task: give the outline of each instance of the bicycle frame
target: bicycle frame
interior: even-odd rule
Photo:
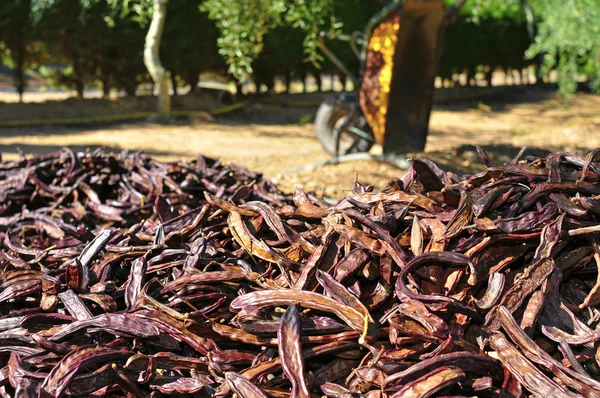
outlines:
[[[375,27],[388,17],[393,12],[404,5],[406,0],[394,0],[381,10],[368,21],[364,32],[356,31],[351,35],[340,33],[336,33],[321,31],[318,45],[323,52],[336,67],[352,80],[355,88],[359,87],[363,72],[366,59],[367,49],[368,43]],[[360,66],[359,77],[352,73],[346,66],[325,44],[325,38],[333,40],[349,41],[352,50],[360,62]],[[359,51],[358,45],[362,45]]]
[[[386,152],[408,153],[422,151],[425,147],[433,98],[434,83],[442,37],[446,16],[446,6],[444,0],[394,0],[370,19],[363,32],[356,32],[352,35],[321,32],[319,46],[326,56],[346,75],[353,81],[358,97],[359,107],[350,114],[349,122],[343,124],[344,134],[351,134],[363,138],[368,134]],[[360,68],[358,74],[352,73],[337,56],[330,51],[325,44],[325,38],[333,38],[349,42],[353,52],[358,56]],[[360,111],[367,122],[368,130],[352,122]]]
[[[365,28],[364,32],[356,31],[351,35],[342,33],[320,32],[319,47],[332,63],[352,81],[356,91],[360,88],[360,81],[364,72],[368,43],[375,27],[404,4],[405,0],[394,0],[372,17],[368,22]],[[325,44],[325,38],[349,42],[351,49],[360,61],[359,77],[349,70],[346,66]],[[347,119],[340,127],[333,130],[336,147],[335,155],[339,155],[341,140],[341,132],[345,130],[362,138],[373,142],[374,139],[371,133],[364,131],[353,125],[353,121],[361,107],[356,104],[356,106],[352,106]]]

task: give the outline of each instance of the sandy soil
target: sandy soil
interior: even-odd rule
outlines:
[[[11,102],[11,93],[0,93],[0,122],[21,120],[25,121],[38,120],[65,119],[75,119],[79,118],[115,116],[140,112],[154,112],[156,108],[156,98],[151,96],[145,96],[104,99],[98,96],[81,99],[70,97],[61,97],[67,93],[26,93],[29,98],[33,97],[37,99],[26,103]],[[195,95],[173,96],[172,103],[173,110],[210,110],[222,106],[216,98],[218,92],[214,90],[206,90]]]
[[[67,145],[79,150],[103,145],[114,151],[124,149],[141,150],[162,160],[191,159],[200,154],[246,165],[279,182],[283,189],[292,190],[297,186],[338,199],[354,180],[357,173],[360,181],[382,187],[392,177],[401,175],[404,171],[387,164],[364,161],[321,167],[290,174],[285,172],[328,159],[315,136],[313,124],[300,125],[300,121],[309,120],[315,109],[283,109],[253,108],[230,116],[217,118],[217,123],[193,126],[186,120],[180,119],[177,124],[166,126],[144,123],[90,127],[49,126],[30,128],[0,128],[0,151],[5,159],[16,159],[20,150],[26,153],[48,153]],[[600,147],[600,96],[581,93],[566,107],[550,90],[530,89],[524,92],[505,95],[484,101],[461,102],[456,104],[436,107],[432,113],[431,130],[425,154],[411,154],[432,158],[444,168],[461,173],[471,173],[481,169],[473,145],[477,144],[486,148],[494,161],[503,162],[515,155],[522,146],[528,146],[529,153],[541,153],[548,150],[581,150]]]

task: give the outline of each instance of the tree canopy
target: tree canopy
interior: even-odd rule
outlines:
[[[238,78],[252,72],[251,63],[261,52],[264,46],[263,37],[272,29],[282,26],[289,26],[302,29],[307,33],[304,42],[307,54],[314,63],[320,60],[316,50],[319,31],[331,28],[339,27],[332,12],[335,0],[248,0],[244,1],[234,0],[204,0],[199,8],[208,13],[209,18],[214,20],[221,33],[218,42],[220,48],[219,52],[223,55],[230,66],[229,71]]]
[[[566,95],[573,93],[576,89],[579,76],[586,75],[590,80],[592,87],[595,91],[600,92],[600,1],[596,0],[529,0],[539,20],[535,42],[527,52],[527,56],[532,57],[538,54],[543,54],[545,70],[557,69],[560,92]]]
[[[279,76],[303,76],[308,72],[317,73],[310,62],[320,63],[323,71],[334,73],[334,68],[315,51],[319,30],[342,30],[348,33],[362,28],[385,0],[165,0],[168,6],[160,57],[176,84],[196,86],[199,74],[207,71],[242,78],[267,73],[266,80]],[[143,62],[144,39],[152,14],[152,0],[2,0],[0,4],[0,59],[14,71],[15,87],[23,91],[27,71],[49,77],[54,84],[76,88],[81,94],[84,86],[96,85],[108,92],[111,87],[133,94],[139,83],[151,81]],[[574,92],[579,81],[586,76],[593,88],[600,91],[600,1],[593,0],[466,0],[456,20],[446,31],[440,74],[447,77],[465,71],[487,73],[497,67],[518,69],[535,64],[534,57],[542,56],[545,73],[557,71],[560,92],[566,94]],[[347,44],[331,42],[332,49],[354,70],[359,67]],[[527,30],[527,10],[531,10],[532,32]],[[462,0],[446,0],[451,5]]]

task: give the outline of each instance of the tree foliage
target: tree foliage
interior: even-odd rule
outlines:
[[[167,17],[164,29],[161,47],[161,57],[164,61],[165,67],[171,72],[172,76],[178,76],[180,81],[196,89],[200,73],[207,72],[213,72],[223,75],[226,71],[226,65],[223,57],[219,55],[217,43],[219,32],[214,22],[208,19],[207,14],[199,11],[197,2],[186,0],[169,0]]]
[[[586,75],[591,81],[592,87],[600,94],[600,1],[596,0],[530,0],[534,10],[539,20],[538,31],[535,42],[526,54],[530,57],[540,54],[544,54],[544,67],[546,71],[557,69],[560,92],[565,95],[575,92],[579,75]]]
[[[520,72],[527,67],[536,64],[533,60],[525,59],[524,54],[531,43],[529,39],[525,22],[519,19],[506,16],[502,18],[494,18],[488,15],[479,16],[476,23],[472,18],[461,15],[455,22],[447,27],[444,37],[444,45],[437,74],[444,79],[452,81],[454,74],[466,73],[467,85],[477,72],[484,73],[487,81],[491,85],[492,72],[499,67],[508,73],[514,71]]]
[[[110,86],[125,90],[129,94],[133,94],[144,70],[141,53],[143,46],[144,31],[121,9],[110,7],[105,1],[84,3],[79,0],[54,0],[52,6],[41,9],[36,27],[37,34],[44,43],[54,65],[47,74],[56,84],[75,88],[81,97],[84,87],[90,83],[97,81],[101,82],[106,93]],[[107,19],[117,21],[112,24],[106,24]]]
[[[518,0],[468,0],[461,9],[460,13],[466,20],[480,25],[482,21],[491,20],[497,20],[510,19],[523,20],[522,1]]]
[[[243,78],[252,72],[252,61],[260,54],[264,47],[264,36],[272,29],[282,26],[288,26],[301,29],[307,33],[304,42],[307,53],[313,61],[318,62],[319,58],[316,50],[319,31],[327,27],[337,27],[331,11],[335,0],[205,0],[201,5],[202,10],[208,12],[209,17],[215,21],[221,33],[218,42],[220,54],[224,56],[229,67],[229,72],[239,78]]]
[[[337,74],[344,78],[343,74],[327,59],[318,59],[318,68],[307,53],[312,54],[313,50],[311,47],[306,48],[306,30],[289,26],[280,26],[271,31],[264,36],[264,49],[251,64],[254,75],[258,84],[264,83],[270,89],[273,85],[273,81],[276,76],[283,77],[287,83],[291,78],[304,80],[307,74],[312,74],[319,85],[319,74]],[[332,12],[338,21],[344,21],[341,29],[345,32],[363,31],[369,18],[380,9],[374,2],[351,0],[337,0],[333,6]],[[359,74],[359,61],[357,57],[352,51],[349,43],[336,40],[328,40],[327,45],[352,73]],[[340,29],[340,23],[336,26]]]
[[[5,59],[14,69],[14,78],[15,86],[21,98],[25,88],[25,68],[33,62],[33,46],[30,39],[29,29],[31,28],[31,21],[30,14],[31,0],[4,0],[0,5],[0,41],[2,44],[0,47],[0,59]]]
[[[195,86],[201,73],[206,72],[227,75],[227,70],[242,79],[252,74],[256,80],[272,87],[275,77],[302,79],[307,74],[338,73],[337,69],[315,51],[320,30],[342,30],[348,33],[363,29],[368,20],[387,0],[174,0],[169,0],[160,57],[176,83]],[[0,59],[14,70],[16,87],[24,88],[24,72],[34,70],[48,76],[54,84],[76,89],[82,94],[84,86],[102,87],[107,94],[111,87],[134,94],[139,83],[151,81],[144,67],[142,56],[145,33],[152,15],[152,0],[1,0],[0,5]],[[536,63],[532,58],[538,54],[543,54],[544,71],[557,70],[561,94],[576,90],[578,79],[585,75],[600,92],[600,14],[600,0],[467,0],[455,22],[447,27],[439,74],[448,78],[457,73],[487,72],[496,67],[519,69]],[[328,46],[353,71],[358,71],[358,61],[346,42],[329,41]],[[535,42],[531,42],[527,29],[526,6],[533,8]],[[311,61],[316,61],[322,69],[317,70]],[[450,6],[457,0],[446,0]]]

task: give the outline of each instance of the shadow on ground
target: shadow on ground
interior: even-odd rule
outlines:
[[[482,105],[489,106],[493,112],[508,112],[512,106],[525,103],[546,101],[555,96],[556,90],[548,85],[541,86],[523,85],[521,86],[506,86],[486,94],[486,87],[470,88],[476,92],[479,88],[482,94],[470,99],[445,99],[441,98],[434,102],[434,110],[466,111],[471,110],[480,109]]]
[[[433,151],[424,153],[418,155],[432,160],[445,171],[450,171],[459,175],[470,175],[484,170],[485,168],[477,152],[475,145],[465,144],[454,148],[449,151]],[[492,163],[497,165],[506,164],[516,157],[519,151],[523,148],[508,144],[493,144],[491,145],[483,145],[481,146],[488,155]],[[528,156],[544,157],[551,152],[548,150],[536,147],[526,147],[525,151],[522,156],[522,159]]]
[[[537,118],[542,117],[556,124],[564,123],[575,117],[588,117],[594,110],[590,108],[590,104],[600,106],[600,100],[580,104],[575,100],[568,113],[564,111],[566,105],[556,98],[556,91],[546,86],[508,86],[487,95],[481,95],[474,99],[456,99],[434,102],[433,113],[478,112],[484,117],[499,119],[505,114],[515,112],[515,107],[519,106],[518,114],[523,122],[535,122]],[[318,107],[285,107],[286,96],[281,96],[252,98],[248,101],[269,99],[270,103],[252,104],[242,109],[215,117],[217,124],[225,126],[247,126],[254,125],[277,126],[288,126],[313,122]],[[26,135],[74,135],[106,129],[135,129],[152,123],[147,118],[134,121],[87,124],[25,126],[19,127],[0,127],[0,137],[12,137]],[[185,116],[174,117],[171,124],[164,127],[190,125],[189,118]],[[340,94],[339,93],[309,93],[306,98],[314,97],[318,101],[311,101],[317,104],[329,95]],[[483,90],[487,87],[464,88],[464,90]],[[43,104],[25,104],[35,108]]]
[[[234,126],[242,128],[245,126],[256,125],[275,126],[279,125],[286,126],[302,124],[313,121],[317,108],[265,108],[258,106],[249,106],[248,108],[239,110],[228,114],[215,117],[216,123],[225,126]],[[90,124],[49,125],[0,127],[0,137],[38,136],[51,135],[70,135],[85,134],[110,128],[116,130],[128,130],[150,126],[160,126],[147,119],[140,119],[136,121],[120,122],[106,122]],[[190,119],[186,116],[173,117],[171,123],[163,125],[165,129],[180,126],[190,126]]]
[[[39,145],[23,144],[15,143],[17,144],[0,145],[0,153],[18,153],[19,151],[26,155],[30,154],[41,155],[49,154],[61,150],[64,146],[52,145]],[[84,152],[87,150],[92,151],[101,146],[107,152],[119,153],[124,149],[115,147],[94,145],[86,146],[70,145],[67,147],[76,152]],[[170,156],[177,155],[172,152],[150,151],[142,151],[149,156]]]

